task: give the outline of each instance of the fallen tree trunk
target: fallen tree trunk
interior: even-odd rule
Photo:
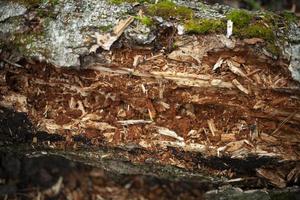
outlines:
[[[172,179],[204,182],[216,185],[232,184],[250,188],[260,188],[269,185],[281,188],[299,184],[299,145],[300,141],[299,84],[297,80],[297,69],[291,63],[298,63],[297,57],[292,54],[290,61],[282,56],[282,51],[275,55],[268,52],[269,39],[261,35],[254,38],[227,38],[218,32],[204,35],[178,35],[174,27],[163,27],[159,29],[154,43],[147,45],[128,44],[130,48],[124,45],[130,39],[120,36],[134,19],[130,17],[116,25],[112,33],[106,33],[97,36],[97,43],[90,49],[97,52],[89,55],[82,55],[79,69],[54,67],[53,64],[64,63],[68,59],[57,61],[52,53],[45,60],[51,64],[42,63],[32,59],[32,52],[24,54],[25,58],[14,62],[4,53],[0,56],[3,62],[0,77],[1,96],[0,103],[1,136],[2,140],[1,151],[11,151],[32,156],[51,154],[101,167],[107,170],[123,174],[135,174],[150,175]],[[115,42],[116,36],[121,37],[116,43],[121,45],[116,47],[108,45]],[[29,49],[38,54],[39,50]],[[97,54],[101,46],[103,51]],[[67,53],[61,59],[71,55]],[[158,51],[156,46],[162,46]]]

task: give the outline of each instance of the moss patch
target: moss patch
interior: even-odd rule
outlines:
[[[146,2],[151,3],[151,0],[111,0],[109,1],[113,4],[119,5],[123,3],[145,3]]]
[[[224,21],[211,19],[195,19],[188,21],[185,25],[185,30],[189,33],[205,34],[205,33],[224,32],[226,29],[226,25]]]
[[[252,19],[253,18],[251,14],[250,15],[247,11],[241,10],[234,10],[230,12],[227,15],[227,19],[232,20],[234,24],[234,26],[239,27],[239,28],[244,27],[250,24],[250,23]]]
[[[142,16],[142,17],[139,16],[134,18],[137,19],[141,23],[146,26],[150,26],[153,25],[153,21],[150,17],[146,16]]]
[[[298,19],[298,17],[293,13],[286,11],[281,14],[281,15],[286,23],[288,24],[286,25],[291,25],[293,23],[297,23]]]
[[[193,10],[187,7],[183,6],[176,5],[176,4],[170,1],[164,0],[166,1],[160,1],[159,3],[151,5],[149,7],[147,10],[148,13],[153,16],[159,16],[163,18],[164,19],[169,19],[170,17],[182,19],[191,19],[194,15],[194,14]]]
[[[274,41],[275,37],[275,36],[271,28],[269,28],[264,25],[258,23],[249,26],[241,30],[239,34],[244,38],[255,38],[253,37],[261,38],[267,41]]]
[[[113,28],[113,25],[106,25],[108,26],[103,26],[99,27],[100,32],[107,32]]]

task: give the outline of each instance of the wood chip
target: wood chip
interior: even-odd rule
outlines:
[[[249,147],[249,146],[253,147],[253,146],[249,141],[245,140],[239,140],[241,141],[237,141],[231,142],[224,146],[220,147],[217,149],[218,155],[219,157],[220,153],[220,152],[227,151],[225,152],[231,153],[235,152],[243,148],[244,147]]]
[[[224,142],[232,142],[236,140],[235,134],[221,134],[221,141]]]
[[[176,139],[180,141],[184,141],[184,139],[182,137],[178,136],[176,132],[168,129],[169,128],[161,127],[157,127],[158,131],[159,134],[171,137]]]
[[[259,38],[252,38],[248,39],[246,39],[242,40],[247,44],[252,45],[259,43],[263,43],[265,41],[263,39]]]
[[[109,124],[105,122],[98,122],[92,121],[88,121],[87,123],[86,121],[84,127],[87,128],[91,128],[103,131],[108,130],[112,130],[117,128],[113,126],[112,126]]]
[[[134,57],[133,66],[133,67],[137,67],[138,65],[144,61],[144,60],[143,56],[139,55],[137,55]]]
[[[230,89],[234,87],[232,83],[223,81],[219,79],[213,79],[213,81],[212,79],[210,83],[211,85],[212,86],[218,88],[226,88]]]
[[[287,176],[287,181],[290,182],[293,180],[294,180],[295,184],[298,180],[298,178],[300,174],[300,165],[298,166],[297,166],[291,170]]]
[[[230,71],[239,76],[246,78],[248,78],[246,74],[239,68],[240,64],[233,61],[227,60],[226,61],[226,62],[228,65]]]
[[[182,148],[184,151],[193,152],[207,153],[211,147],[204,145],[195,143],[189,144],[184,143],[186,142],[180,141],[155,141],[154,143],[164,147],[171,147]]]
[[[232,82],[239,90],[248,95],[249,93],[248,89],[247,89],[242,85],[235,79],[233,80],[232,81]]]
[[[99,34],[97,33],[96,32],[95,36],[97,40],[97,45],[101,46],[104,50],[110,50],[111,45],[118,39],[129,25],[134,21],[134,17],[130,16],[130,17],[124,20],[120,20],[116,26],[114,28],[112,33]],[[93,52],[95,48],[94,45],[90,51],[93,50]]]
[[[55,197],[58,193],[59,195],[60,190],[62,189],[63,183],[63,177],[59,177],[57,181],[54,185],[47,189],[43,191],[44,194],[49,197]]]
[[[218,70],[216,69],[220,68],[224,61],[223,58],[220,57],[216,63],[215,64],[213,68],[213,71]]]
[[[280,176],[276,171],[265,169],[258,169],[256,170],[258,174],[258,175],[270,181],[270,183],[271,183],[279,188],[285,188],[286,186],[286,184],[285,180],[281,177]]]
[[[270,144],[278,142],[278,140],[274,137],[265,133],[261,133],[259,137],[260,137],[260,139]]]
[[[124,126],[128,125],[143,124],[148,124],[154,122],[150,120],[144,120],[140,119],[142,120],[122,120],[117,122]]]
[[[215,126],[214,120],[212,119],[208,120],[207,121],[208,125],[210,130],[212,134],[212,136],[215,136],[217,131],[218,131]]]

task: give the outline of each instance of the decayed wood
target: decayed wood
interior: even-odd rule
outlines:
[[[169,55],[155,54],[148,49],[143,51],[133,49],[129,51],[121,49],[113,50],[107,57],[111,60],[110,64],[94,63],[80,70],[55,68],[38,62],[24,63],[21,67],[8,60],[0,74],[1,97],[0,102],[1,109],[0,118],[4,124],[10,121],[16,123],[21,111],[26,113],[28,117],[22,116],[28,123],[18,125],[5,125],[0,131],[10,145],[1,146],[2,150],[13,150],[34,156],[36,151],[40,156],[44,153],[62,156],[94,165],[103,167],[108,170],[129,174],[148,174],[170,178],[197,180],[216,184],[231,183],[257,186],[261,180],[277,187],[298,183],[300,124],[298,83],[292,80],[289,71],[281,65],[276,68],[270,63],[269,58],[262,56],[259,64],[255,63],[260,55],[243,44],[234,50],[222,49],[217,52],[207,52],[210,56],[204,56],[202,62],[181,62],[171,59]],[[19,128],[29,135],[20,134]],[[275,168],[281,170],[278,175]],[[142,62],[136,60],[143,57]]]
[[[153,46],[138,46],[121,35],[130,24],[130,29],[142,24],[131,16],[126,19],[118,21],[112,32],[103,34],[95,33],[96,44],[90,46],[90,55],[82,58],[82,65],[80,69],[72,69],[56,68],[47,64],[24,59],[16,63],[0,52],[0,151],[11,152],[28,156],[41,156],[54,155],[96,166],[115,173],[133,175],[137,174],[155,176],[162,178],[204,183],[215,186],[229,184],[251,188],[279,187],[299,185],[300,167],[300,84],[292,80],[288,61],[280,58],[276,61],[268,55],[263,55],[263,51],[270,43],[258,38],[248,38],[241,40],[233,36],[211,34],[205,35],[176,35],[176,28],[172,26],[171,31],[160,26]],[[77,49],[67,47],[68,50],[81,51],[81,47]],[[90,35],[81,38],[91,39]],[[83,49],[91,44],[84,44]],[[139,9],[140,5],[132,7]],[[124,45],[118,45],[125,40]],[[100,47],[103,51],[99,55]]]

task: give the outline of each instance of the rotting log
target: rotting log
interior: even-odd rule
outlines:
[[[101,167],[107,170],[123,174],[140,174],[180,180],[196,181],[218,185],[231,184],[251,188],[259,188],[272,185],[281,188],[299,184],[300,165],[299,160],[300,144],[300,89],[296,71],[289,69],[291,62],[298,63],[297,56],[284,57],[281,52],[267,52],[271,41],[263,35],[256,35],[264,38],[240,38],[236,36],[229,39],[217,31],[201,35],[179,35],[174,27],[161,27],[157,29],[155,41],[147,45],[133,44],[125,35],[108,33],[96,36],[98,41],[89,49],[97,52],[82,56],[80,66],[73,68],[54,67],[53,64],[64,63],[68,60],[57,60],[50,56],[46,58],[44,52],[34,49],[18,53],[19,58],[15,63],[11,58],[16,47],[7,47],[9,43],[5,43],[1,56],[0,91],[0,122],[1,151],[11,151],[29,156],[55,155]],[[123,27],[114,29],[124,31],[132,20],[130,16]],[[32,55],[37,55],[47,63],[37,61]],[[108,44],[116,42],[109,50],[104,51]],[[113,38],[111,42],[100,40]],[[276,41],[284,38],[272,38]],[[61,56],[71,56],[67,53]]]

